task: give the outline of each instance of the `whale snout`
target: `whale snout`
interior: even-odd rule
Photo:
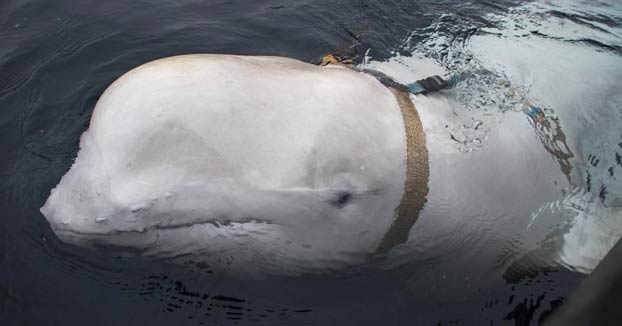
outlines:
[[[45,204],[40,209],[41,213],[45,216],[52,230],[64,241],[77,244],[82,243],[85,238],[97,235],[103,235],[110,234],[112,230],[106,230],[104,223],[106,219],[102,216],[92,216],[90,211],[84,202],[93,202],[91,200],[79,195],[75,196],[65,193],[61,185],[55,189],[53,189]]]
[[[47,220],[54,233],[64,242],[81,246],[103,248],[108,247],[127,252],[133,252],[143,250],[152,246],[157,239],[157,234],[143,229],[130,229],[114,225],[107,216],[115,213],[108,211],[93,211],[92,206],[104,207],[104,203],[97,204],[96,199],[86,197],[82,194],[72,194],[70,189],[68,193],[60,185],[52,191],[46,202],[40,210]]]

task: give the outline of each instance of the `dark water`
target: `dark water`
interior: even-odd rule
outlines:
[[[569,232],[559,206],[566,205],[589,216],[617,219],[621,205],[622,110],[619,89],[622,15],[619,2],[554,4],[535,14],[523,1],[149,1],[4,1],[0,5],[0,144],[1,148],[0,255],[0,325],[379,325],[537,325],[557,308],[589,270],[564,254],[557,262],[550,253],[559,233]],[[363,269],[345,275],[281,278],[258,281],[233,280],[196,267],[118,258],[112,253],[94,253],[59,242],[38,210],[77,155],[79,135],[87,128],[93,106],[107,85],[129,69],[153,59],[185,53],[222,53],[279,55],[314,62],[327,52],[353,56],[356,62],[381,62],[413,54],[429,61],[415,61],[416,68],[431,60],[449,74],[470,74],[458,87],[435,100],[450,99],[459,122],[450,128],[460,153],[488,153],[485,138],[504,139],[503,130],[524,128],[524,134],[547,151],[555,173],[535,163],[533,168],[556,184],[537,193],[528,201],[480,202],[455,220],[423,217],[410,246],[420,249],[398,254],[393,267]],[[510,108],[511,90],[547,107],[547,114],[555,117],[546,128],[531,127],[522,112]],[[522,48],[538,48],[553,59],[531,68],[520,62]],[[509,181],[500,175],[480,184],[482,171],[461,182],[478,184],[482,193],[498,191],[495,185]],[[564,88],[562,72],[582,72],[594,78],[583,87]],[[429,201],[438,214],[459,206],[460,199],[449,197],[444,201]],[[515,232],[516,226],[531,227],[533,221],[544,239]],[[563,128],[568,148],[554,144],[557,125]],[[582,105],[563,102],[567,94],[582,92]],[[465,166],[480,166],[483,159],[474,154],[465,158]],[[513,42],[514,52],[494,42],[499,39]],[[601,67],[590,62],[595,54],[606,56]],[[506,68],[492,71],[488,67],[500,59]],[[446,237],[433,238],[443,221]],[[537,43],[519,43],[531,36]],[[474,209],[478,205],[490,207],[489,211]],[[579,54],[566,59],[567,52]]]

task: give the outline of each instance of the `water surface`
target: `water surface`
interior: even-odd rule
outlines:
[[[622,91],[622,6],[620,2],[554,1],[291,1],[53,1],[4,1],[0,6],[0,113],[2,157],[0,236],[0,319],[7,325],[110,325],[115,323],[143,325],[537,325],[556,309],[622,235]],[[436,73],[456,80],[454,88],[425,97],[414,97],[432,146],[429,201],[410,234],[408,242],[389,253],[386,260],[344,274],[240,281],[199,268],[119,257],[113,253],[88,251],[59,242],[38,210],[77,155],[79,136],[86,128],[94,105],[106,86],[129,69],[153,59],[184,53],[221,53],[282,55],[313,63],[328,52],[352,56],[357,65],[378,69],[406,83]],[[533,105],[542,109],[542,119],[528,116],[528,108]]]

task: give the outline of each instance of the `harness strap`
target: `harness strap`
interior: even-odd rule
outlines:
[[[422,124],[419,116],[413,103],[410,98],[409,93],[404,91],[393,88],[389,88],[395,97],[399,105],[403,117],[406,134],[406,172],[404,188],[404,192],[399,205],[395,210],[392,224],[382,241],[376,250],[376,254],[380,254],[385,253],[394,247],[407,241],[410,230],[419,217],[419,214],[427,201],[429,172],[428,152],[427,152],[425,136]]]

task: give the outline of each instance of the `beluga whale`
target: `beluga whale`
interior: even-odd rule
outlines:
[[[81,135],[78,155],[70,169],[51,192],[41,211],[58,237],[65,242],[91,248],[109,247],[147,257],[176,260],[180,257],[208,265],[215,270],[233,273],[295,274],[332,272],[363,264],[405,242],[409,232],[426,200],[429,170],[426,140],[418,114],[406,91],[370,74],[337,64],[322,66],[282,57],[196,54],[171,57],[149,62],[126,73],[108,87],[97,102],[88,129]]]

